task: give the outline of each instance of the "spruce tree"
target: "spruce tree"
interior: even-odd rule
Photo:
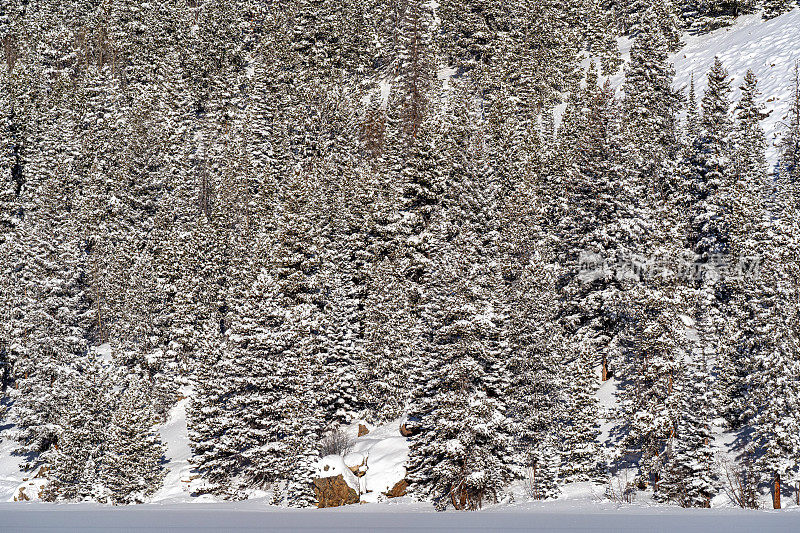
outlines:
[[[767,182],[766,141],[760,122],[764,117],[763,106],[758,103],[759,92],[755,75],[748,70],[741,87],[742,96],[736,108],[735,148],[732,166],[735,181],[729,194],[731,209],[732,267],[745,268],[757,265],[764,250],[772,247],[766,202],[770,193]],[[748,402],[748,383],[754,359],[761,350],[763,336],[757,330],[764,287],[748,272],[742,272],[734,282],[737,295],[735,305],[736,337],[723,355],[719,383],[721,396],[719,400],[721,413],[732,427],[738,428],[747,423],[749,415]]]
[[[71,372],[67,381],[68,399],[61,407],[60,418],[61,431],[58,436],[58,444],[49,449],[46,456],[49,466],[45,500],[104,500],[105,488],[102,471],[110,444],[107,433],[112,414],[110,394],[112,374],[95,359],[87,359]]]
[[[689,363],[684,363],[674,382],[674,391],[679,399],[674,425],[670,430],[671,434],[667,443],[666,458],[658,495],[663,499],[677,503],[683,507],[710,507],[711,500],[717,491],[716,466],[712,445],[713,435],[711,430],[709,413],[713,411],[713,387],[707,361],[693,361]]]
[[[432,499],[438,508],[476,509],[485,501],[496,502],[511,478],[512,427],[504,412],[503,400],[510,384],[505,362],[507,355],[502,337],[506,319],[502,306],[499,273],[490,259],[498,254],[497,186],[480,150],[468,108],[464,110],[463,92],[457,92],[451,132],[456,143],[446,152],[453,164],[452,173],[446,176],[442,210],[435,218],[431,265],[426,271],[424,301],[425,335],[430,338],[430,354],[426,354],[419,393],[410,407],[410,415],[420,426],[410,451],[410,470],[420,495]]]
[[[115,504],[141,503],[160,488],[165,475],[163,463],[164,447],[154,429],[154,423],[157,419],[144,384],[134,378],[128,385],[116,407],[107,429],[107,450],[100,473],[109,500]]]
[[[725,267],[730,260],[730,206],[727,200],[727,192],[733,182],[730,153],[732,129],[730,110],[730,79],[718,57],[708,74],[708,87],[702,99],[702,111],[697,127],[697,133],[689,149],[686,165],[686,187],[689,192],[687,208],[690,216],[688,246],[694,255],[693,262],[699,267],[694,286],[700,291],[696,316],[701,348],[711,359],[716,359],[719,352],[727,348],[716,339],[728,341],[730,337],[723,332],[726,327],[726,307],[731,297],[732,289],[730,281],[725,278]]]
[[[666,195],[673,193],[670,181],[671,165],[675,158],[678,147],[678,135],[677,112],[680,107],[680,96],[673,88],[674,69],[668,62],[668,50],[667,43],[658,26],[655,11],[649,8],[642,15],[642,19],[631,50],[631,59],[627,68],[624,86],[625,97],[623,107],[625,114],[625,124],[632,147],[631,168],[638,169],[641,175],[654,182],[654,190]]]

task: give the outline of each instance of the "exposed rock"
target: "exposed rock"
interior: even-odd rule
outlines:
[[[409,483],[404,479],[396,483],[393,488],[388,491],[384,493],[387,497],[392,498],[401,497],[406,495]]]
[[[369,433],[369,429],[363,424],[359,424],[358,431],[358,437],[361,437],[366,435]]]
[[[350,470],[354,474],[359,478],[364,476],[368,470],[367,463],[367,456],[360,453],[349,453],[343,459],[345,464]]]
[[[360,498],[357,492],[347,484],[342,474],[332,477],[317,478],[313,481],[314,489],[318,502],[318,508],[335,507],[345,505],[358,503]]]
[[[404,437],[408,437],[412,436],[412,431],[408,428],[406,423],[404,423],[400,425],[400,434]]]
[[[30,501],[30,499],[25,493],[25,487],[20,487],[19,490],[18,495],[14,497],[14,501]]]

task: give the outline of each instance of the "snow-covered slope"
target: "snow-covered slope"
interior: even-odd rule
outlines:
[[[705,74],[718,56],[733,77],[734,101],[739,97],[738,86],[747,70],[752,69],[759,79],[763,102],[769,115],[763,123],[769,146],[768,156],[773,165],[778,157],[774,146],[781,136],[781,123],[787,114],[795,61],[800,61],[800,8],[768,21],[763,21],[759,15],[742,16],[733,26],[705,35],[683,37],[686,45],[672,57],[676,72],[675,85],[680,88],[687,88],[692,75],[695,79],[697,94],[701,96],[707,84]],[[189,399],[183,399],[175,406],[159,433],[166,445],[165,455],[167,474],[164,485],[152,498],[152,503],[177,509],[185,508],[186,503],[210,504],[216,501],[211,496],[195,497],[191,495],[203,482],[192,473],[186,423],[186,409]],[[365,475],[360,481],[364,501],[373,502],[382,499],[381,495],[405,477],[405,465],[408,454],[408,441],[398,433],[399,421],[372,428],[369,434],[356,440],[353,452],[365,456],[368,467]],[[31,472],[19,471],[20,458],[10,455],[13,448],[8,428],[0,436],[0,502],[12,502],[22,486],[30,487],[25,491],[35,498],[37,482]],[[535,509],[545,505],[549,509],[579,509],[582,504],[598,506],[602,496],[602,486],[577,485],[562,488],[561,501],[536,504],[519,500],[509,508],[514,511]],[[607,445],[609,438],[610,416],[617,384],[612,380],[603,385],[597,393],[603,407],[602,438]],[[266,497],[245,503],[213,503],[227,509],[247,508],[251,510],[266,507]],[[727,453],[732,437],[717,428],[715,443],[720,453]],[[393,501],[388,507],[409,510],[429,509],[425,506],[406,502]],[[104,346],[96,351],[103,360],[110,358],[110,352]],[[668,508],[656,505],[654,513],[674,513]],[[621,84],[623,78],[621,74],[613,77],[614,83]],[[623,39],[621,46],[624,52],[631,43]],[[0,508],[3,516],[11,504],[3,504]],[[442,71],[441,75],[445,80],[453,71]],[[357,432],[357,422],[347,430]],[[4,524],[0,518],[0,530]]]
[[[162,441],[165,445],[165,467],[167,471],[163,487],[152,496],[151,501],[162,503],[193,502],[204,502],[217,501],[211,495],[204,495],[196,498],[191,495],[202,481],[192,473],[192,466],[190,462],[191,454],[189,444],[186,414],[186,409],[190,398],[183,398],[170,412],[166,422],[159,431]]]
[[[777,159],[775,143],[780,137],[780,123],[787,115],[795,62],[800,61],[800,9],[796,9],[766,22],[758,15],[741,16],[733,27],[716,31],[709,35],[685,36],[686,46],[672,57],[676,71],[675,85],[682,88],[688,88],[693,73],[699,99],[707,85],[706,74],[717,55],[733,78],[734,101],[738,101],[739,95],[738,87],[748,69],[752,69],[758,78],[763,101],[770,116],[762,123],[767,136],[769,161],[773,165]]]

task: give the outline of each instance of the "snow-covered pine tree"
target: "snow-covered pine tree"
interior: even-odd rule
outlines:
[[[642,178],[651,181],[652,191],[660,191],[662,198],[673,193],[673,186],[670,182],[672,167],[679,146],[677,113],[681,105],[680,96],[673,88],[674,69],[668,61],[668,49],[666,41],[659,27],[654,8],[649,8],[642,13],[638,31],[631,49],[631,58],[627,67],[624,85],[625,98],[623,102],[624,119],[628,140],[632,145],[630,167],[637,170]]]
[[[626,314],[627,330],[620,348],[622,353],[618,363],[618,378],[623,382],[619,394],[619,407],[624,461],[630,461],[638,466],[640,480],[646,484],[651,484],[657,492],[664,467],[667,440],[674,434],[677,417],[677,405],[678,397],[675,392],[675,380],[683,364],[677,359],[681,356],[680,339],[675,337],[674,312],[665,294],[659,299],[650,294],[640,301],[633,300],[630,312]]]
[[[426,342],[423,336],[422,299],[430,252],[430,227],[441,193],[439,156],[435,150],[437,117],[433,86],[435,79],[431,38],[432,15],[426,3],[415,0],[409,3],[401,28],[398,79],[389,96],[386,133],[386,147],[381,164],[382,170],[390,176],[388,183],[376,177],[375,192],[378,202],[370,230],[373,251],[367,268],[372,279],[367,297],[369,309],[365,314],[365,334],[368,352],[377,358],[369,364],[377,376],[377,382],[387,385],[379,401],[390,400],[376,410],[379,418],[393,418],[400,414],[419,381],[424,379],[419,370],[425,365]]]
[[[18,321],[15,326],[19,355],[15,357],[15,368],[18,378],[12,415],[17,423],[16,437],[22,453],[32,453],[35,461],[39,460],[36,454],[47,451],[57,442],[60,429],[58,405],[66,401],[69,393],[62,380],[69,374],[69,366],[86,351],[88,343],[93,337],[96,320],[84,263],[84,251],[73,210],[79,192],[78,181],[80,149],[75,134],[77,118],[70,110],[66,95],[54,91],[40,110],[44,130],[41,145],[31,153],[27,162],[31,204],[18,236],[25,255],[20,256],[18,309],[15,314]]]
[[[48,481],[43,497],[50,501],[65,500],[103,500],[106,494],[102,473],[103,462],[109,450],[110,443],[107,434],[113,411],[111,398],[113,383],[112,373],[93,357],[89,357],[78,363],[70,372],[63,386],[67,388],[67,399],[59,405],[60,431],[57,445],[50,448],[45,455],[49,466],[47,473]]]
[[[616,73],[623,61],[620,55],[617,39],[617,28],[613,21],[611,12],[603,9],[602,0],[584,0],[580,5],[580,14],[578,18],[582,23],[576,30],[581,39],[585,40],[585,46],[589,53],[599,58],[601,70],[604,75],[611,75]]]
[[[756,358],[753,373],[749,379],[750,388],[749,403],[753,413],[751,423],[753,433],[751,438],[757,452],[757,462],[761,483],[771,483],[777,473],[785,482],[797,482],[800,478],[800,465],[797,460],[800,448],[800,418],[792,407],[800,399],[800,367],[795,356],[800,346],[798,331],[800,321],[796,304],[798,293],[795,280],[799,279],[797,266],[786,256],[792,246],[784,246],[773,251],[764,258],[764,265],[761,270],[762,283],[773,289],[762,296],[763,310],[758,319],[765,349]],[[787,242],[786,235],[781,242]],[[787,264],[790,272],[786,275]]]
[[[708,74],[708,87],[702,99],[702,114],[700,119],[698,136],[695,140],[690,159],[692,167],[691,185],[694,201],[692,228],[690,243],[693,250],[704,264],[709,263],[714,255],[727,253],[727,231],[724,204],[718,199],[730,182],[730,155],[728,150],[731,140],[731,120],[729,116],[730,106],[731,80],[718,57],[714,64]]]
[[[557,319],[564,325],[571,352],[576,354],[573,369],[588,384],[595,379],[593,369],[609,361],[622,329],[620,306],[625,289],[622,281],[608,266],[624,256],[633,236],[626,231],[632,227],[622,222],[631,216],[632,200],[623,160],[619,115],[610,85],[598,87],[596,71],[590,69],[587,79],[588,83],[573,111],[572,123],[578,123],[578,136],[573,142],[561,142],[569,157],[566,175],[561,178],[564,200],[558,200],[558,223],[554,230],[558,238],[556,249],[558,262],[562,265],[557,286],[561,297]],[[599,457],[589,454],[577,464],[570,465],[575,475],[588,475],[596,471]],[[573,428],[576,436],[585,435],[589,442],[593,441],[596,421],[588,417],[580,419],[590,426]],[[566,402],[597,402],[588,390],[581,397],[565,398]]]
[[[504,397],[507,415],[514,425],[515,453],[513,463],[515,474],[531,483],[537,497],[543,499],[555,496],[558,492],[557,480],[562,462],[557,434],[568,435],[572,441],[580,437],[567,426],[567,420],[574,411],[564,409],[567,391],[572,389],[565,384],[567,375],[562,366],[568,355],[562,329],[554,320],[557,307],[554,272],[554,265],[547,264],[546,253],[517,248],[516,252],[528,260],[519,264],[519,272],[506,272],[508,306],[509,310],[508,330],[504,334],[509,344],[509,360],[506,365],[511,374],[511,385]],[[582,437],[589,441],[589,447],[597,434],[592,432]],[[590,403],[587,418],[596,414],[596,406]],[[544,248],[545,243],[539,241],[537,248]],[[567,404],[577,407],[577,402]],[[593,384],[589,384],[589,390],[593,390]],[[585,425],[575,424],[583,429]]]
[[[516,185],[500,202],[500,254],[505,296],[503,306],[508,314],[503,337],[508,344],[506,367],[510,375],[510,385],[503,397],[507,415],[513,423],[515,452],[512,463],[515,475],[525,479],[535,497],[541,499],[553,497],[558,493],[557,478],[561,462],[556,435],[560,433],[560,421],[568,416],[564,412],[565,373],[562,365],[569,357],[569,346],[557,321],[558,298],[553,250],[554,240],[550,235],[552,200],[557,193],[551,190],[547,178],[554,155],[554,137],[552,115],[546,115],[537,133],[538,143],[525,144],[519,152],[523,161],[521,177],[505,178]],[[511,169],[507,165],[494,171],[501,174],[509,174]]]
[[[716,466],[712,444],[713,438],[709,413],[713,413],[713,385],[707,360],[693,360],[690,354],[686,354],[686,359],[681,363],[681,367],[675,378],[673,391],[677,398],[676,419],[667,443],[666,460],[662,471],[663,476],[659,484],[658,496],[663,499],[677,503],[683,507],[710,507],[712,498],[717,493]]]
[[[505,326],[500,274],[493,259],[498,253],[497,187],[471,120],[468,104],[462,91],[456,91],[452,103],[449,139],[454,143],[445,149],[453,173],[446,176],[441,211],[435,218],[431,265],[427,270],[424,296],[426,329],[431,354],[426,357],[419,393],[410,407],[410,418],[420,421],[410,452],[410,471],[416,491],[423,497],[432,499],[438,508],[477,509],[485,502],[496,502],[511,478],[512,430],[502,402],[510,383],[507,372],[505,343],[500,339]]]
[[[505,78],[517,86],[516,95],[522,108],[527,108],[527,114],[518,118],[529,119],[561,101],[563,95],[579,85],[582,75],[579,57],[582,43],[576,43],[574,20],[570,20],[568,4],[551,0],[542,1],[524,0],[514,4],[511,35],[503,41],[508,42],[516,62],[504,72]],[[618,51],[606,35],[598,51],[603,69],[615,69]]]
[[[216,324],[211,323],[206,325],[201,342],[201,347],[196,365],[195,390],[187,410],[187,421],[189,440],[194,468],[202,477],[203,484],[197,492],[236,496],[234,480],[241,470],[241,448],[244,444],[239,440],[240,435],[235,432],[237,419],[232,410],[233,399],[231,397],[232,377],[230,373],[231,359],[223,336]]]
[[[107,448],[99,474],[108,499],[115,504],[141,503],[160,488],[166,473],[163,464],[164,447],[154,428],[157,419],[145,383],[137,378],[132,376],[115,408],[106,431]]]
[[[277,480],[289,480],[288,502],[294,505],[307,505],[312,497],[310,486],[311,464],[325,423],[318,407],[323,397],[323,369],[320,352],[324,333],[322,312],[325,306],[320,290],[320,250],[317,230],[312,222],[318,209],[310,176],[293,175],[287,177],[282,190],[275,232],[271,235],[263,234],[252,266],[258,274],[257,279],[236,303],[228,336],[227,367],[221,370],[232,388],[226,401],[235,420],[229,448],[239,455],[238,475],[242,484],[241,489],[265,487]]]
[[[734,135],[734,155],[732,159],[732,170],[735,182],[728,193],[731,210],[731,234],[732,262],[744,268],[749,264],[755,265],[759,255],[772,246],[766,202],[770,192],[767,186],[766,140],[759,122],[764,118],[763,106],[758,103],[759,94],[756,77],[752,71],[747,71],[741,87],[741,98],[735,110],[737,120]],[[752,366],[762,349],[763,333],[759,332],[757,318],[762,312],[762,298],[764,288],[758,280],[749,276],[731,281],[735,284],[735,302],[732,307],[735,335],[722,354],[721,366],[718,379],[719,395],[718,401],[720,413],[734,429],[747,424],[750,414],[748,395],[749,379],[753,370]]]
[[[695,286],[699,292],[696,320],[699,338],[699,348],[716,364],[720,353],[726,350],[725,344],[731,339],[724,331],[726,326],[726,307],[731,297],[732,286],[729,280],[725,279],[725,267],[730,259],[730,208],[727,195],[732,183],[731,159],[732,123],[729,113],[730,105],[731,81],[720,60],[716,59],[708,74],[708,87],[702,99],[702,111],[697,127],[697,132],[688,151],[685,167],[684,186],[689,193],[686,208],[690,216],[689,225],[688,247],[694,255],[693,263],[699,268]]]
[[[680,48],[681,44],[680,38],[682,29],[682,25],[678,15],[680,10],[679,2],[671,0],[660,2],[649,0],[620,0],[622,1],[604,2],[606,8],[611,7],[617,19],[617,25],[626,33],[635,38],[638,34],[648,23],[645,19],[654,15],[663,38],[667,44],[669,51],[673,52]]]
[[[746,357],[745,381],[739,392],[745,393],[744,409],[739,418],[751,428],[750,438],[757,456],[756,463],[762,483],[771,483],[777,473],[785,483],[800,481],[800,465],[797,460],[800,441],[797,437],[800,420],[794,410],[788,407],[800,397],[800,371],[795,354],[800,346],[800,318],[797,305],[800,268],[793,258],[797,252],[797,232],[798,204],[795,185],[790,177],[778,176],[775,189],[763,186],[764,170],[762,135],[757,124],[759,108],[755,104],[750,113],[741,112],[740,129],[749,129],[753,140],[741,143],[744,150],[752,151],[742,182],[733,193],[742,199],[732,204],[737,208],[737,225],[733,241],[734,246],[741,242],[742,254],[750,252],[758,263],[755,271],[746,271],[741,282],[744,286],[737,308],[744,311],[740,318],[743,334],[749,334],[744,345]],[[760,178],[763,187],[757,187]]]
[[[565,383],[560,400],[565,404],[560,407],[557,429],[560,435],[557,445],[561,460],[558,472],[561,482],[589,481],[604,481],[607,471],[607,466],[598,439],[600,432],[598,420],[600,411],[596,395],[598,383],[595,354],[586,352],[572,352],[573,361],[567,363],[562,372]]]
[[[322,290],[325,296],[324,335],[321,357],[324,370],[325,385],[320,388],[324,395],[319,401],[326,423],[338,422],[345,423],[367,414],[368,392],[369,385],[365,381],[367,359],[364,348],[363,324],[367,285],[363,270],[366,239],[362,208],[363,194],[358,166],[345,161],[334,160],[328,163],[323,174],[334,178],[326,186],[328,193],[323,215],[327,218],[323,247]]]
[[[17,91],[21,88],[15,78],[22,75],[13,69],[16,65],[16,60],[7,56],[5,64],[0,65],[0,109],[4,110],[0,116],[0,187],[0,295],[0,378],[0,415],[5,415],[7,408],[6,400],[7,390],[13,378],[12,370],[14,345],[18,346],[17,334],[14,330],[14,310],[20,297],[16,260],[20,252],[19,229],[24,213],[23,188],[25,184],[25,178],[23,174],[23,143],[21,127],[22,99]],[[0,34],[8,43],[10,21],[7,13],[0,24]]]

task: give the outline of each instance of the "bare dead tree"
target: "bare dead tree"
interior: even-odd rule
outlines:
[[[759,505],[757,488],[758,484],[752,453],[748,450],[745,454],[742,462],[738,463],[726,457],[720,459],[719,462],[725,483],[723,489],[727,496],[738,506],[745,509],[758,509]]]
[[[636,498],[636,485],[629,477],[627,470],[609,480],[605,493],[606,497],[613,502],[629,504],[633,503]]]

